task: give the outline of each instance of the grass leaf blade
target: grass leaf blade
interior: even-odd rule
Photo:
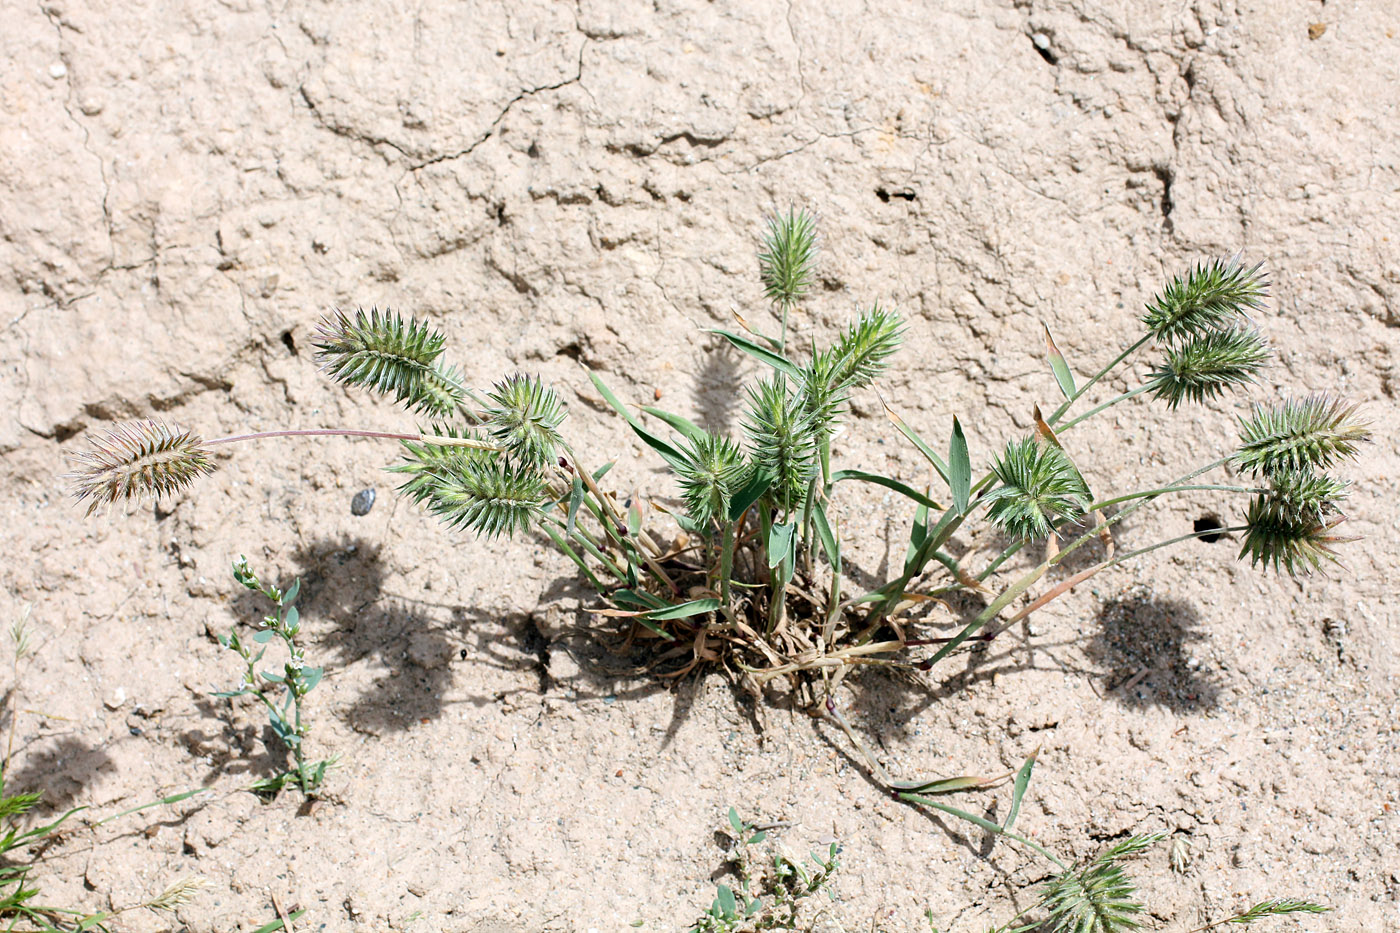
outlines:
[[[955,415],[950,443],[949,468],[949,483],[955,507],[959,514],[966,514],[969,506],[972,477],[970,458],[966,439],[958,419]]]
[[[1057,383],[1066,400],[1073,400],[1076,394],[1076,386],[1074,378],[1065,358],[1055,343],[1048,326],[1043,324],[1049,363]]]

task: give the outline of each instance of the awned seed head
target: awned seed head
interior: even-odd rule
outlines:
[[[119,501],[163,496],[179,492],[199,477],[216,471],[211,453],[199,437],[187,429],[153,420],[145,420],[118,425],[102,437],[90,437],[91,448],[73,455],[72,461],[76,469],[65,475],[78,502],[88,501],[87,515]]]

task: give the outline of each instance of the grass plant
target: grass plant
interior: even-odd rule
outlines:
[[[831,461],[832,439],[843,430],[851,395],[868,390],[888,368],[908,325],[878,304],[859,314],[828,347],[799,351],[787,342],[787,315],[809,297],[817,251],[816,220],[803,210],[770,217],[759,257],[760,280],[781,326],[775,338],[747,325],[713,332],[762,364],[767,376],[748,388],[741,438],[707,431],[680,413],[626,404],[594,371],[587,374],[599,393],[670,468],[675,482],[646,510],[603,489],[610,453],[576,449],[563,430],[568,410],[555,390],[531,375],[514,374],[481,394],[463,385],[458,368],[442,362],[447,340],[425,323],[378,310],[328,315],[317,330],[318,357],[333,380],[389,397],[430,424],[408,433],[342,429],[274,430],[203,441],[189,429],[150,420],[118,426],[77,457],[74,494],[89,507],[180,490],[214,468],[215,446],[294,433],[400,439],[402,491],[449,525],[488,538],[532,532],[548,538],[597,592],[599,616],[621,621],[633,642],[654,645],[654,671],[669,678],[716,664],[757,690],[778,677],[792,681],[815,710],[858,665],[883,665],[926,671],[973,642],[987,642],[1082,581],[1133,558],[1204,534],[1239,536],[1241,559],[1290,574],[1313,572],[1334,563],[1347,484],[1329,471],[1355,455],[1370,433],[1353,406],[1329,396],[1310,396],[1261,404],[1240,420],[1238,445],[1152,489],[1091,490],[1072,431],[1087,420],[1143,394],[1170,411],[1205,402],[1254,383],[1270,352],[1248,315],[1264,309],[1269,284],[1260,267],[1216,259],[1177,274],[1146,304],[1140,337],[1081,382],[1046,329],[1046,360],[1063,399],[1047,416],[1033,408],[1033,431],[1010,440],[975,481],[972,453],[958,417],[939,449],[888,406],[890,422],[929,462],[937,489]],[[895,492],[911,509],[903,563],[883,583],[863,589],[843,571],[842,532],[835,506],[841,486],[870,483]],[[1163,497],[1202,490],[1244,498],[1242,522],[1120,548],[1113,531],[1124,519]],[[1073,416],[1102,381],[1136,354],[1150,351],[1157,355],[1146,380]],[[950,619],[945,599],[960,591],[982,605],[967,618]],[[1069,555],[1096,546],[1100,558],[1071,575],[1061,569]],[[978,524],[995,526],[1007,542],[975,533]]]

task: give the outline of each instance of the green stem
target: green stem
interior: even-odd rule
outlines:
[[[1137,492],[1094,503],[1086,511],[1091,513],[1127,501],[1144,498],[1152,498],[1172,492],[1195,491],[1222,491],[1248,493],[1256,493],[1264,491],[1258,488],[1228,485],[1202,484],[1198,485],[1171,485],[1151,490]],[[1018,541],[1008,547],[977,576],[978,581],[984,581],[1008,559],[1025,547],[1026,541]],[[1055,529],[1059,530],[1066,522],[1062,522]]]
[[[1121,402],[1155,388],[1155,383],[1147,383],[1134,389],[1125,392],[1091,409],[1061,426],[1057,433],[1062,434],[1081,422],[1106,409]]]
[[[1083,385],[1068,399],[1047,419],[1047,423],[1053,427],[1073,404],[1079,398],[1110,371],[1134,352],[1139,349],[1151,339],[1152,334],[1148,333],[1127,348]]]
[[[738,521],[725,522],[722,532],[722,542],[719,575],[719,586],[721,598],[721,605],[725,616],[731,623],[735,622],[730,590],[730,579],[732,575],[734,554],[738,529]]]
[[[301,429],[268,431],[228,436],[202,441],[203,446],[211,446],[229,443],[275,437],[302,436],[340,436],[417,441],[435,446],[457,446],[498,451],[502,449],[497,445],[471,438],[459,438],[418,433],[383,432],[351,429]]]

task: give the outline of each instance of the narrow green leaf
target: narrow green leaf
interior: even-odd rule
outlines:
[[[629,604],[647,610],[668,608],[670,604],[652,594],[642,590],[621,589],[612,594],[611,598],[616,602]]]
[[[728,811],[728,821],[736,834],[742,834],[743,830],[743,824],[739,817],[735,808],[731,806]]]
[[[731,332],[720,329],[711,329],[711,333],[717,334],[729,340],[735,347],[798,381],[803,377],[801,369],[783,356],[763,347],[751,340]]]
[[[665,422],[692,443],[698,443],[707,436],[707,432],[690,420],[678,415],[656,408],[648,406],[642,406],[643,411]]]
[[[299,626],[299,611],[294,605],[287,610],[284,619],[284,626],[291,631],[295,631]]]
[[[709,612],[718,611],[721,602],[713,597],[693,600],[666,608],[648,612],[643,618],[660,621],[685,618]]]
[[[319,666],[303,669],[302,675],[303,681],[303,689],[308,692],[316,687],[324,676],[324,668]]]
[[[897,428],[929,461],[945,482],[950,482],[950,474],[948,466],[936,452],[909,426],[887,405],[885,405],[886,415]]]
[[[813,523],[816,530],[818,539],[822,546],[830,563],[839,575],[841,564],[839,544],[829,522],[823,502],[818,500],[813,507]]]
[[[628,508],[627,515],[627,529],[630,536],[634,539],[639,535],[641,527],[641,512],[638,504],[635,500]]]
[[[251,933],[273,933],[284,930],[284,924],[281,919],[277,919],[256,929]],[[289,920],[294,921],[299,919],[308,911],[304,908],[290,912],[287,916]]]
[[[296,579],[289,588],[280,601],[282,606],[289,606],[293,604],[297,598],[299,594],[301,583],[300,579]]]
[[[595,481],[601,480],[615,465],[616,461],[609,461],[603,465],[591,475]]]
[[[967,443],[958,418],[954,416],[952,433],[950,442],[949,473],[948,479],[955,507],[959,514],[966,514],[969,507],[972,476],[970,458]]]
[[[1039,753],[1039,748],[1028,757],[1015,778],[1012,800],[1007,817],[1003,825],[1003,829],[1010,831],[1017,817],[1030,780],[1035,762]]]
[[[747,840],[747,844],[754,845],[761,843],[767,838],[767,831],[760,831],[755,833]]]
[[[565,536],[571,539],[574,535],[578,511],[583,501],[585,490],[584,484],[580,477],[574,475],[568,504]]]
[[[639,437],[659,454],[675,469],[681,469],[688,463],[687,459],[677,448],[648,431],[612,392],[595,372],[589,370],[590,379],[603,397],[628,423]]]
[[[859,481],[881,486],[897,492],[922,506],[942,511],[943,507],[934,500],[901,481],[887,476],[856,469],[845,469],[831,474],[831,483],[847,480]]]
[[[893,786],[897,791],[939,795],[956,793],[967,790],[983,788],[992,782],[987,777],[973,776],[957,776],[957,777],[937,779],[925,782],[894,782]]]
[[[254,642],[262,644],[267,642],[277,635],[272,629],[262,629],[253,633],[252,638]]]
[[[283,683],[284,679],[283,675],[271,672],[263,671],[265,672],[260,672],[260,676],[263,677],[266,681],[274,683]]]
[[[1055,343],[1048,326],[1043,324],[1049,362],[1056,381],[1062,393],[1067,400],[1073,399],[1076,392],[1076,384],[1072,373],[1063,355]]]
[[[790,522],[786,523],[776,522],[771,527],[767,544],[769,568],[777,567],[782,561],[791,559],[794,555],[795,549],[795,538],[796,522]]]
[[[749,507],[753,505],[768,489],[772,485],[773,477],[764,471],[756,469],[745,485],[732,496],[728,518],[732,521],[737,521]]]

